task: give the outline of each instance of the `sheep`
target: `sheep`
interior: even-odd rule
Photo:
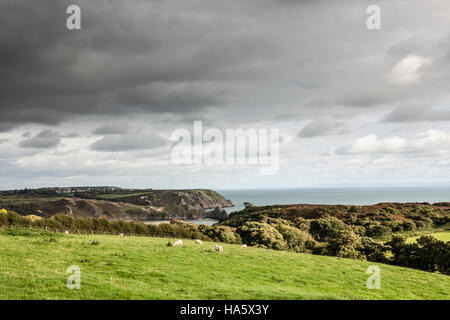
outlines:
[[[174,247],[177,246],[183,246],[183,241],[182,240],[179,240],[175,241],[173,245]]]
[[[195,243],[199,245],[203,245],[203,242],[201,240],[197,239],[196,238]]]
[[[122,237],[125,235],[123,233],[119,233],[119,236]]]
[[[224,253],[223,252],[223,247],[218,245],[215,245],[215,250],[220,254]]]
[[[246,246],[248,245],[245,244],[241,245],[242,250],[243,249],[248,247]]]
[[[67,235],[69,234],[69,231],[67,230],[63,233]]]

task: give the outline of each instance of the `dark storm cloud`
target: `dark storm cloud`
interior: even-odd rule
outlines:
[[[222,123],[239,121],[282,120],[285,115],[296,114],[303,120],[303,113],[309,121],[327,115],[356,115],[355,107],[375,108],[419,95],[423,92],[442,92],[442,87],[448,78],[448,38],[425,41],[426,37],[412,37],[397,43],[389,37],[422,14],[423,10],[402,8],[403,20],[389,19],[399,5],[391,1],[379,1],[389,25],[380,32],[370,32],[365,28],[366,9],[371,1],[348,1],[345,6],[339,1],[254,1],[236,0],[230,1],[176,0],[154,1],[135,0],[127,1],[50,0],[42,1],[18,0],[3,0],[0,4],[0,69],[2,73],[0,80],[0,131],[6,131],[25,123],[55,125],[72,117],[93,115],[120,118],[128,114],[169,113],[185,118],[216,118],[215,110],[220,111]],[[395,64],[406,55],[414,53],[425,56],[442,51],[430,68],[427,83],[415,88],[392,86],[383,78]],[[81,8],[81,30],[66,30],[66,7],[78,3]],[[255,110],[253,117],[244,119],[240,111]],[[441,21],[429,13],[422,23]],[[307,105],[312,101],[328,100],[325,106]],[[326,109],[331,106],[335,114]]]
[[[82,8],[82,30],[68,31],[65,25],[66,9],[73,1],[50,0],[41,2],[18,0],[7,0],[0,3],[2,27],[0,31],[0,67],[2,71],[0,105],[0,131],[6,131],[17,125],[30,122],[53,125],[73,116],[82,115],[117,115],[141,112],[158,112],[187,113],[224,103],[233,91],[233,86],[220,85],[222,80],[234,76],[226,73],[250,75],[244,64],[258,61],[268,55],[274,55],[274,50],[263,37],[242,31],[225,32],[227,25],[223,24],[215,9],[207,7],[203,15],[174,1],[163,2],[131,1],[126,5],[121,1],[75,1]]]
[[[49,130],[43,130],[36,135],[30,138],[28,138],[22,141],[19,145],[20,148],[34,148],[41,149],[50,148],[54,147],[58,145],[61,139],[60,135],[57,133],[53,131]]]

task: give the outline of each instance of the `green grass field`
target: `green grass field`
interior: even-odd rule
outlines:
[[[450,232],[437,232],[435,233],[425,233],[422,235],[428,236],[428,235],[432,236],[437,239],[442,241],[446,242],[450,241]],[[407,238],[406,242],[408,243],[412,243],[416,241],[420,236],[413,236],[415,237],[411,237]]]
[[[105,200],[122,198],[127,197],[137,196],[141,195],[145,195],[149,193],[150,192],[137,192],[133,193],[118,193],[104,194],[98,195],[98,198],[105,199]]]
[[[90,235],[67,235],[27,229],[5,229],[0,232],[0,299],[450,299],[450,277],[416,270],[379,264],[381,271],[381,289],[370,290],[366,287],[367,267],[375,263],[361,261],[253,248],[242,249],[238,246],[223,244],[225,252],[221,255],[214,252],[214,243],[205,242],[203,246],[196,245],[190,240],[184,240],[185,247],[167,247],[168,239],[141,237],[129,237]],[[81,290],[66,289],[67,268],[70,264],[81,267]]]

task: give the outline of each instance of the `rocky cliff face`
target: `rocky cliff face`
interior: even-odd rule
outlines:
[[[234,206],[232,202],[213,190],[201,189],[194,189],[192,190],[157,190],[143,194],[126,197],[111,199],[111,201],[120,202],[143,206],[158,208],[170,208],[174,206],[179,206],[185,208],[189,211],[203,211],[206,209],[214,208],[219,206],[224,207]]]
[[[225,210],[220,206],[218,206],[212,211],[208,217],[210,218],[217,219],[220,221],[226,220],[229,216],[229,215],[226,210]]]
[[[210,217],[210,212],[205,212],[205,209],[234,206],[232,202],[213,190],[201,189],[194,189],[192,190],[154,190],[132,195],[108,195],[108,200],[85,198],[65,197],[52,200],[46,200],[29,198],[13,205],[3,204],[1,205],[7,209],[16,211],[20,214],[27,215],[32,214],[40,216],[49,217],[59,213],[66,214],[78,217],[104,217],[116,219],[150,220],[180,218],[199,218]]]
[[[197,210],[202,211],[206,209],[214,208],[219,207],[230,207],[234,204],[229,200],[225,199],[223,196],[216,192],[211,190],[194,190],[190,192],[180,192],[177,194],[179,202],[179,205],[187,205],[190,210]]]

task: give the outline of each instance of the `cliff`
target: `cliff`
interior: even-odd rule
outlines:
[[[213,190],[201,189],[193,189],[191,190],[146,190],[142,193],[137,190],[119,193],[79,193],[53,197],[35,196],[26,196],[8,193],[8,196],[0,196],[0,207],[11,210],[23,215],[34,215],[48,217],[61,213],[77,217],[104,217],[112,219],[151,220],[180,218],[184,219],[193,219],[211,217],[211,212],[206,212],[205,209],[234,206],[232,202]]]

